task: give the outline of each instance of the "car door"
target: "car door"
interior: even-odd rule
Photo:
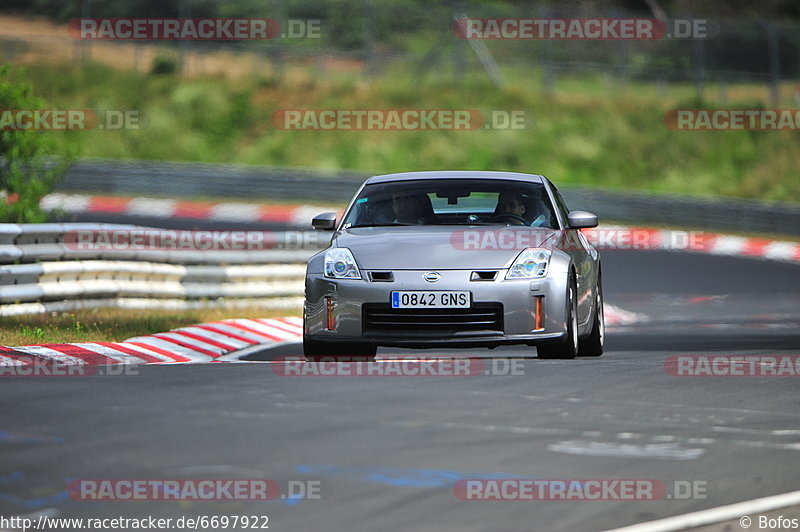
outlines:
[[[596,276],[596,258],[592,248],[586,239],[584,234],[578,229],[569,228],[568,216],[569,210],[559,192],[553,184],[549,183],[556,207],[566,229],[566,248],[571,257],[576,270],[578,301],[578,321],[583,324],[590,319],[593,302],[594,287]]]

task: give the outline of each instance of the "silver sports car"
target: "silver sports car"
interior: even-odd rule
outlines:
[[[370,177],[359,189],[339,222],[336,213],[324,213],[312,219],[314,229],[332,231],[331,246],[308,260],[305,284],[304,325],[304,350],[306,357],[374,357],[378,346],[422,348],[451,347],[494,347],[510,343],[536,346],[539,358],[573,358],[577,355],[598,356],[603,353],[604,329],[600,256],[578,229],[597,226],[597,216],[583,211],[569,211],[555,186],[545,176],[502,172],[450,171],[401,173]]]

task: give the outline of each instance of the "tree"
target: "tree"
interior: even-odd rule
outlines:
[[[52,190],[59,180],[63,178],[72,159],[72,156],[52,157],[53,142],[48,132],[17,129],[4,123],[0,128],[0,215],[1,222],[28,223],[42,222],[46,220],[46,214],[40,206],[41,199]],[[17,110],[45,109],[43,101],[33,95],[32,86],[27,82],[19,71],[13,73],[7,65],[0,65],[0,112],[13,113]]]

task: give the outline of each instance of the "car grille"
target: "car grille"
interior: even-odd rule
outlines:
[[[492,336],[503,333],[503,305],[499,303],[475,303],[469,308],[431,309],[394,309],[389,304],[365,303],[362,308],[363,335],[368,336],[390,336],[399,338]]]

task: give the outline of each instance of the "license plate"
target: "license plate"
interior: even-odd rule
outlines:
[[[393,291],[391,295],[392,308],[469,308],[471,302],[470,291]]]

